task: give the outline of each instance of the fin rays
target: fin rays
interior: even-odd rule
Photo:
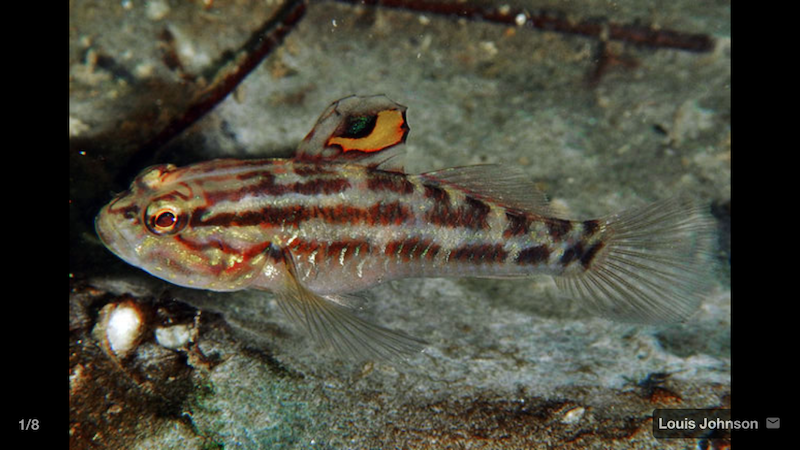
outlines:
[[[617,319],[649,323],[683,320],[696,309],[704,292],[710,288],[709,266],[713,239],[713,223],[699,206],[689,199],[672,198],[605,219],[606,245],[590,270],[570,274],[556,279],[557,285],[572,296],[581,299],[602,315]]]
[[[400,359],[424,349],[425,342],[402,333],[373,324],[356,316],[352,309],[331,298],[321,296],[309,290],[298,281],[290,255],[285,255],[288,271],[285,289],[278,291],[279,305],[288,317],[305,328],[318,342],[332,348],[342,356],[355,356],[359,358]]]
[[[527,174],[518,168],[495,164],[483,164],[477,165],[457,167],[439,170],[422,174],[421,177],[438,182],[442,182],[467,192],[479,198],[490,199],[507,207],[544,216],[552,216],[545,194],[536,188],[535,184],[530,181]]]

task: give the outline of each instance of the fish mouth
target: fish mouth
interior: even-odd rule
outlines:
[[[126,261],[132,264],[136,264],[136,256],[133,245],[126,235],[116,226],[112,223],[108,209],[106,205],[95,218],[94,223],[96,233],[105,247],[117,256]]]

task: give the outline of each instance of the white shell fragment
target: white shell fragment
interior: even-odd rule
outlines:
[[[579,422],[584,415],[585,411],[586,411],[584,407],[576,407],[566,412],[564,416],[561,421],[562,423],[567,424],[574,424]]]
[[[144,323],[141,313],[132,303],[123,303],[117,305],[111,304],[103,308],[106,315],[107,321],[105,325],[105,338],[111,351],[120,357],[124,356],[136,346],[143,331]]]
[[[181,324],[172,326],[155,328],[155,337],[158,344],[166,348],[175,350],[184,347],[192,339],[192,327],[188,324]]]

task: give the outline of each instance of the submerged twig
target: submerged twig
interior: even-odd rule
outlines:
[[[223,100],[277,47],[281,44],[288,33],[297,25],[304,15],[306,7],[306,0],[289,0],[268,20],[252,34],[251,38],[222,65],[213,76],[213,80],[208,87],[196,95],[187,108],[177,115],[159,132],[139,149],[125,166],[135,171],[139,169],[154,156],[158,149],[197,121]],[[123,185],[133,175],[124,170],[117,177]]]
[[[696,52],[707,52],[714,48],[714,39],[706,34],[696,34],[632,24],[621,24],[601,19],[590,20],[575,22],[566,18],[562,14],[550,11],[529,12],[508,7],[489,8],[457,2],[451,3],[422,1],[418,0],[335,0],[343,3],[360,4],[459,17],[471,20],[484,20],[490,22],[556,32],[624,42],[656,48],[665,48]]]

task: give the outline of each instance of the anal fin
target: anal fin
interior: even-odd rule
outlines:
[[[391,330],[366,321],[354,314],[354,310],[334,297],[326,297],[315,293],[304,286],[299,280],[290,254],[285,252],[284,257],[288,273],[283,289],[276,290],[280,307],[288,317],[308,330],[314,339],[325,346],[334,348],[341,356],[363,359],[375,358],[389,360],[406,357],[422,350],[427,343],[398,331]]]

